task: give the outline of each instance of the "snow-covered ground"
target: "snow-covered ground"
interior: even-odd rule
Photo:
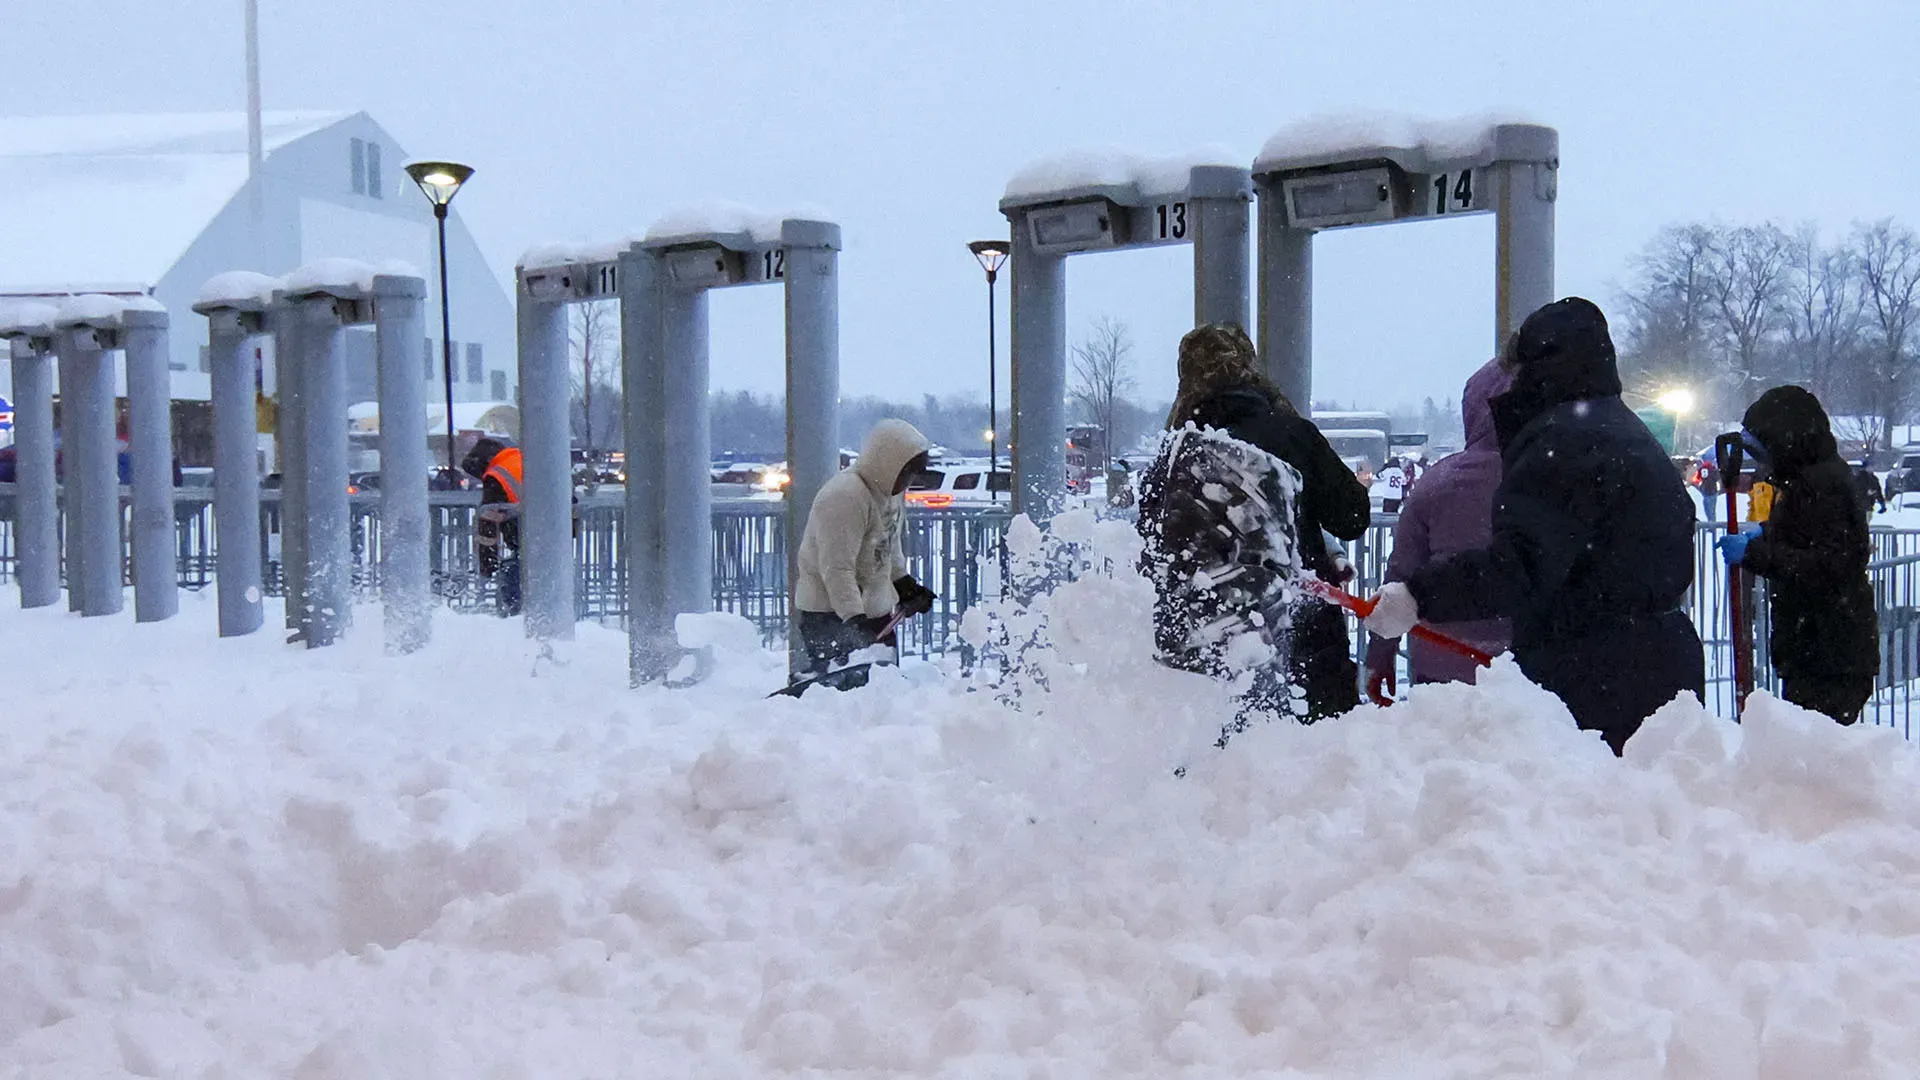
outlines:
[[[0,608],[0,1077],[394,1080],[622,1077],[1461,1078],[1560,1076],[1705,1080],[1853,1080],[1920,1073],[1920,768],[1891,730],[1843,729],[1762,696],[1740,730],[1684,703],[1667,707],[1617,760],[1504,663],[1482,688],[1419,687],[1408,702],[1309,727],[1261,726],[1219,753],[1203,747],[1222,715],[1216,686],[1151,664],[1142,583],[1091,578],[1048,600],[1046,682],[1014,707],[931,668],[884,673],[866,691],[767,701],[783,672],[743,624],[707,621],[723,652],[715,679],[688,691],[626,688],[624,638],[594,626],[546,656],[512,622],[443,615],[425,653],[384,656],[374,608],[343,647],[306,653],[264,635],[218,641],[211,594],[186,596],[180,619],[159,625]]]

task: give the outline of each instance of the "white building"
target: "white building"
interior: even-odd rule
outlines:
[[[436,235],[431,207],[400,168],[407,152],[365,113],[267,113],[264,117],[264,161],[258,176],[249,176],[245,114],[232,113],[0,118],[0,299],[56,297],[87,292],[152,294],[172,315],[172,386],[183,443],[194,443],[209,394],[205,320],[190,309],[204,281],[226,270],[245,269],[278,275],[319,258],[345,257],[374,262],[399,259],[415,266],[429,281],[428,340],[422,342],[421,376],[440,401],[442,384]],[[511,297],[460,220],[457,201],[447,229],[456,402],[512,401],[516,393],[515,322]],[[355,331],[350,348],[350,401],[375,397],[371,331]],[[271,379],[270,347],[260,357]],[[0,363],[0,394],[10,373]]]

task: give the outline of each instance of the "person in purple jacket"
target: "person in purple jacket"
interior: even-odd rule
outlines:
[[[1507,390],[1511,377],[1497,358],[1486,363],[1468,379],[1461,397],[1466,447],[1426,468],[1402,507],[1383,583],[1402,581],[1433,559],[1487,547],[1491,540],[1494,495],[1502,475],[1502,463],[1489,400]],[[1413,682],[1474,682],[1478,666],[1471,660],[1414,639],[1410,661]],[[1400,639],[1370,636],[1366,660],[1368,698],[1385,705],[1397,689],[1395,661]],[[1438,630],[1496,655],[1510,645],[1509,620],[1495,619],[1434,626]]]

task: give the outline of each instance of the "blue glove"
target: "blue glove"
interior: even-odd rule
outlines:
[[[1748,546],[1755,537],[1761,535],[1762,527],[1755,522],[1742,527],[1740,532],[1722,537],[1716,542],[1716,546],[1729,567],[1741,565],[1744,560]]]

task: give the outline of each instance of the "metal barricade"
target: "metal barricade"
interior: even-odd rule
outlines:
[[[940,597],[930,615],[903,623],[902,652],[926,658],[958,648],[958,626],[969,606],[1001,596],[1008,512],[998,506],[908,510],[904,543],[911,573]],[[772,500],[721,500],[712,507],[713,607],[752,620],[770,645],[783,639],[789,617],[783,503]],[[1910,734],[1912,691],[1920,669],[1920,529],[1873,528],[1874,557],[1869,569],[1880,623],[1881,675],[1865,718]],[[619,488],[586,492],[579,499],[574,537],[578,617],[619,626],[627,613],[627,591],[623,552],[624,506]],[[494,587],[478,570],[473,528],[479,499],[477,492],[433,492],[430,496],[430,563],[434,593],[454,611],[494,611]],[[1723,715],[1732,714],[1734,693],[1726,569],[1712,546],[1723,528],[1703,521],[1696,530],[1694,583],[1685,600],[1705,646],[1707,707]],[[202,589],[214,581],[215,535],[210,493],[176,491],[178,577],[182,588]],[[380,557],[377,492],[350,496],[354,589],[365,598],[378,592]],[[1397,517],[1379,514],[1365,534],[1345,547],[1355,570],[1354,591],[1371,595],[1383,581]],[[270,595],[284,594],[279,551],[279,491],[262,491],[263,589]],[[1776,686],[1767,651],[1769,607],[1764,582],[1755,587],[1756,677],[1762,689]],[[12,484],[0,484],[0,582],[11,582],[14,556]],[[1367,635],[1354,633],[1355,659],[1364,663]]]

